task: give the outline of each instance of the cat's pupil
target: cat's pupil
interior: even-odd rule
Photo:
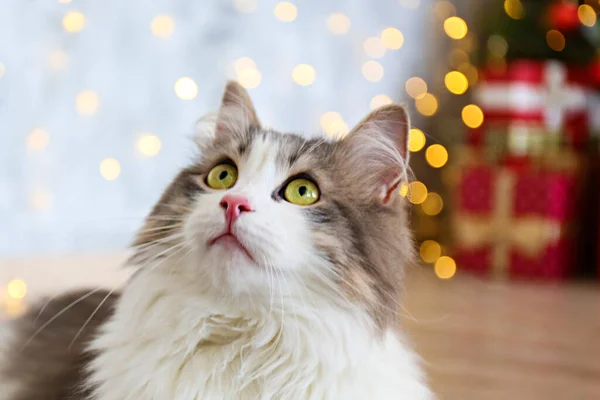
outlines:
[[[222,180],[226,178],[228,174],[228,172],[226,171],[222,171],[219,175],[219,179]]]
[[[299,189],[299,193],[302,197],[303,196],[305,195],[307,190],[306,186],[301,186]]]

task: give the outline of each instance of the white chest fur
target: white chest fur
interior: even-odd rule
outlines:
[[[241,316],[229,307],[224,300],[216,302],[182,288],[168,288],[169,281],[149,277],[135,280],[127,289],[112,319],[91,347],[102,352],[92,366],[92,383],[97,386],[96,400],[145,399],[175,399],[179,400],[208,399],[244,400],[249,399],[334,399],[423,400],[431,398],[422,376],[415,356],[394,333],[388,332],[383,340],[377,339],[370,333],[369,325],[363,317],[331,308],[319,309],[318,314],[299,303],[294,313],[286,313],[277,307],[271,307],[259,316]]]

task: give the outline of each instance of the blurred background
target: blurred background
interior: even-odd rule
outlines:
[[[600,399],[600,348],[596,340],[600,330],[599,254],[600,206],[600,0],[289,0],[167,0],[94,1],[72,0],[2,0],[0,10],[0,317],[15,317],[24,312],[31,299],[73,286],[120,283],[127,275],[117,268],[135,231],[174,174],[192,159],[195,120],[217,108],[226,79],[235,79],[248,89],[264,124],[288,131],[321,130],[331,135],[343,135],[370,110],[393,101],[408,105],[413,118],[409,144],[415,179],[400,189],[412,204],[413,222],[422,266],[410,271],[406,304],[410,314],[407,323],[431,370],[433,384],[442,399]]]

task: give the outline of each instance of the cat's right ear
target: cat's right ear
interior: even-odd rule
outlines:
[[[199,120],[196,125],[196,143],[202,148],[219,136],[231,136],[235,135],[242,136],[248,131],[252,129],[260,129],[260,124],[254,106],[246,90],[238,83],[234,81],[229,81],[226,86],[218,113],[208,114]]]

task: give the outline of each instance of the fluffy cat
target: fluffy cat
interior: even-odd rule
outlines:
[[[138,268],[120,294],[96,291],[71,294],[51,300],[43,310],[36,309],[15,324],[0,377],[0,395],[4,399],[92,399],[103,400],[144,399],[222,399],[231,400],[260,399],[427,400],[432,398],[417,358],[398,329],[397,300],[401,291],[403,266],[412,261],[412,242],[408,227],[405,201],[397,193],[407,174],[409,116],[400,105],[388,105],[371,113],[343,139],[311,138],[262,129],[246,90],[233,81],[227,85],[219,112],[201,122],[197,139],[201,155],[174,179],[147,218],[134,243],[131,264]]]

